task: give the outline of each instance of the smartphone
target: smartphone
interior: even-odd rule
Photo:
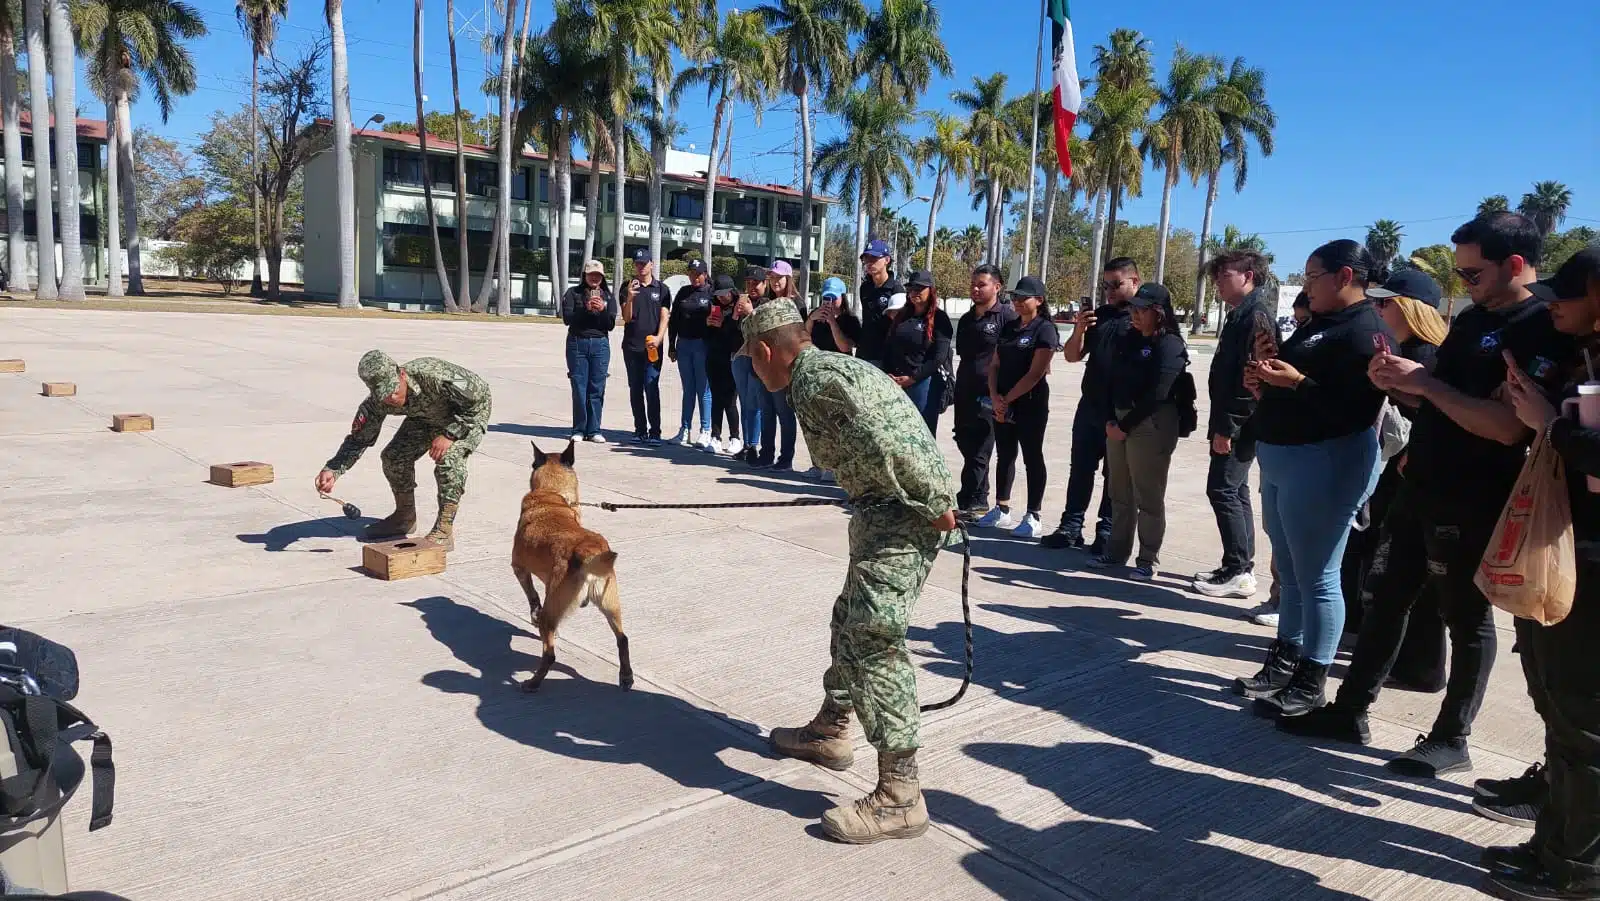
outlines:
[[[1390,345],[1386,336],[1380,332],[1373,335],[1373,343],[1378,353],[1383,354],[1390,354]]]
[[[1096,306],[1094,298],[1091,296],[1082,296],[1080,299],[1080,309],[1094,310]]]

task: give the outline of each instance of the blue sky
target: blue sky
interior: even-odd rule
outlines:
[[[1349,0],[1331,5],[1259,0],[1223,6],[1168,0],[1074,1],[1071,6],[1081,74],[1088,75],[1093,47],[1117,27],[1135,28],[1151,39],[1161,73],[1176,41],[1194,51],[1242,57],[1267,71],[1269,97],[1279,117],[1276,154],[1252,160],[1250,182],[1241,195],[1224,186],[1213,230],[1229,224],[1264,235],[1283,273],[1300,269],[1306,253],[1326,239],[1363,236],[1366,225],[1382,217],[1404,224],[1405,249],[1444,241],[1484,195],[1504,192],[1514,202],[1538,179],[1560,179],[1575,197],[1566,225],[1600,225],[1600,120],[1594,99],[1600,86],[1600,21],[1587,0],[1546,0],[1514,6],[1475,0]],[[936,80],[923,101],[924,108],[950,108],[949,94],[977,77],[1004,70],[1017,94],[1031,88],[1039,10],[1030,0],[939,0],[945,36],[956,68],[953,78]],[[358,125],[374,113],[412,120],[411,4],[395,0],[346,0],[345,11],[351,57],[353,121]],[[177,102],[170,122],[162,126],[152,103],[140,102],[134,120],[188,145],[218,107],[235,108],[249,99],[249,55],[227,0],[195,0],[212,32],[194,46],[201,88]],[[795,115],[787,97],[768,110],[758,128],[748,107],[736,112],[734,175],[787,184],[794,179]],[[464,104],[481,115],[483,59],[473,28],[483,29],[485,0],[460,0],[458,41]],[[444,108],[450,98],[444,3],[428,0],[424,83],[431,109]],[[323,31],[322,3],[297,0],[279,39],[286,55]],[[700,95],[687,95],[678,115],[688,129],[679,146],[707,149],[711,115]],[[1205,192],[1182,183],[1174,196],[1174,225],[1199,231]],[[1154,223],[1160,208],[1159,174],[1147,173],[1145,195],[1126,204],[1125,219]],[[982,219],[963,194],[947,201],[939,222],[959,227]],[[550,4],[535,0],[535,26],[550,16]],[[904,213],[925,222],[927,204],[911,203]],[[836,129],[831,119],[819,113],[819,130],[824,137]],[[931,194],[931,179],[925,176],[916,193]]]

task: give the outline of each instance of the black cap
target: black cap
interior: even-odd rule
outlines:
[[[1171,303],[1170,293],[1166,287],[1157,283],[1143,283],[1137,290],[1133,298],[1129,301],[1129,305],[1138,308],[1142,308],[1159,306],[1164,308]]]
[[[1536,298],[1548,302],[1558,302],[1582,299],[1587,297],[1590,280],[1600,278],[1600,246],[1589,246],[1569,259],[1552,276],[1529,285],[1528,289]]]
[[[690,273],[704,274],[708,271],[705,262],[697,258],[688,261],[687,268]]]
[[[1033,276],[1023,276],[1018,281],[1015,287],[1007,293],[1014,298],[1023,298],[1034,297],[1043,298],[1046,294],[1044,284],[1040,278]]]
[[[1405,268],[1392,273],[1381,287],[1369,288],[1366,293],[1367,298],[1378,299],[1396,297],[1408,297],[1427,304],[1437,309],[1441,303],[1442,293],[1440,287],[1436,281],[1420,270],[1412,268]]]
[[[906,283],[906,287],[933,288],[934,284],[933,276],[931,272],[923,269],[919,269],[912,272]]]
[[[725,275],[719,275],[715,277],[713,294],[737,294],[738,290],[731,276]]]
[[[754,265],[750,265],[746,269],[743,276],[744,281],[766,281],[768,273],[766,269],[762,267]]]

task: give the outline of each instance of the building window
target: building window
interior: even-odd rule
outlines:
[[[703,197],[697,195],[685,193],[670,194],[668,216],[681,219],[698,220],[703,219]]]
[[[812,227],[821,227],[823,222],[824,204],[814,204],[812,208]]]
[[[524,201],[528,200],[529,169],[525,167],[519,167],[514,170],[512,180],[512,196],[514,200]]]
[[[649,208],[650,191],[648,185],[627,183],[624,190],[625,202],[625,209],[626,213],[648,214]]]
[[[383,177],[385,185],[406,185],[422,187],[420,156],[415,153],[386,149],[383,158]]]
[[[780,201],[777,205],[777,216],[779,228],[790,231],[800,231],[802,218],[802,207],[800,203],[789,201]]]
[[[571,201],[573,208],[586,207],[587,201],[587,195],[588,175],[573,175],[571,181]]]
[[[538,169],[538,202],[546,204],[550,202],[551,191],[550,178],[550,171],[547,169]]]
[[[498,184],[498,165],[491,162],[473,159],[467,161],[467,187],[468,193],[479,196],[489,197],[493,195]]]
[[[455,176],[454,159],[449,157],[435,156],[429,156],[429,167],[433,190],[454,193],[455,189]]]
[[[755,226],[760,224],[760,202],[758,197],[731,197],[726,200],[722,222],[730,225],[747,226]]]

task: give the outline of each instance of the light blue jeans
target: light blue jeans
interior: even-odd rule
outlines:
[[[681,428],[684,433],[689,433],[692,423],[697,403],[702,431],[709,431],[711,418],[711,394],[706,366],[708,349],[703,339],[682,339],[676,343],[677,365],[682,385],[682,413]]]
[[[732,358],[732,369],[741,410],[741,423],[745,444],[752,448],[759,448],[763,428],[762,399],[766,389],[753,369],[753,363],[749,356],[742,355]]]
[[[1301,647],[1308,658],[1322,665],[1333,662],[1343,630],[1345,611],[1341,582],[1341,562],[1354,517],[1376,486],[1379,450],[1376,429],[1370,429],[1311,445],[1275,445],[1261,442],[1256,453],[1261,466],[1260,487],[1264,526],[1271,543],[1280,594],[1278,638]]]

